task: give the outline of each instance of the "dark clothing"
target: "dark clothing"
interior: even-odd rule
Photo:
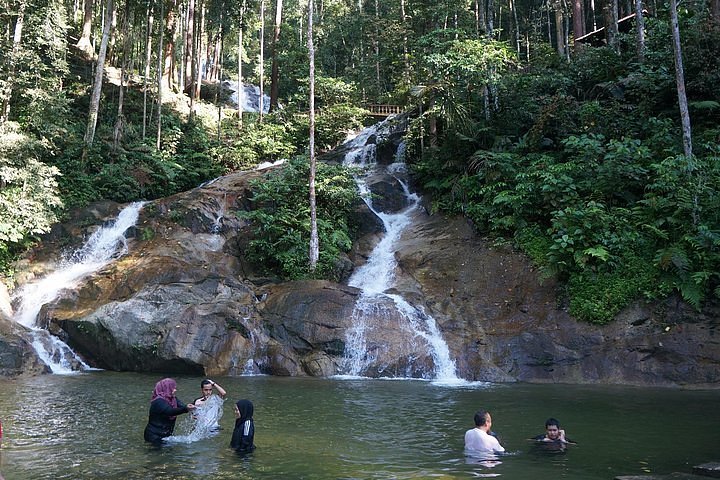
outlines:
[[[144,431],[144,438],[146,442],[157,443],[161,442],[163,438],[170,436],[173,432],[177,415],[188,412],[187,406],[177,399],[177,408],[172,407],[166,399],[159,397],[152,401],[150,405],[149,416],[148,422]]]
[[[252,419],[244,421],[240,419],[236,419],[235,426],[233,432],[230,446],[240,453],[252,452],[255,448],[254,442],[254,423]]]
[[[236,419],[230,445],[233,448],[239,453],[244,453],[251,452],[255,449],[254,440],[254,427],[253,414],[254,408],[252,403],[248,400],[241,400],[236,403],[240,416]]]

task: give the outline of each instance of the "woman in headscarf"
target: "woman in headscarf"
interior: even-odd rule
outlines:
[[[255,449],[254,440],[254,427],[253,414],[254,408],[251,401],[244,399],[238,401],[235,406],[235,413],[236,419],[231,441],[230,446],[235,449],[238,453],[244,453],[251,452]]]
[[[173,432],[177,415],[186,413],[196,407],[192,404],[186,405],[176,398],[175,394],[177,387],[175,380],[170,378],[166,378],[161,380],[156,384],[152,394],[150,405],[148,422],[144,431],[144,437],[145,441],[156,444],[161,442],[163,438],[170,436]]]

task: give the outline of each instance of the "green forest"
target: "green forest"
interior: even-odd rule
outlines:
[[[678,295],[697,309],[720,294],[720,23],[720,0],[668,1],[566,0],[275,0],[0,0],[0,274],[12,289],[14,261],[73,210],[103,199],[124,202],[156,199],[193,188],[220,175],[256,167],[260,162],[294,159],[256,185],[257,200],[266,208],[244,214],[257,225],[250,255],[281,278],[334,277],[333,257],[352,246],[353,227],[346,217],[355,195],[351,172],[336,166],[318,166],[317,197],[321,269],[308,268],[311,206],[305,206],[314,149],[321,154],[340,144],[349,133],[373,122],[371,105],[398,105],[410,116],[406,159],[417,190],[428,197],[433,211],[466,216],[482,238],[509,244],[528,255],[545,276],[559,279],[570,313],[582,322],[605,323],[632,301]],[[269,97],[267,112],[243,112],[230,103],[225,81],[259,86]]]

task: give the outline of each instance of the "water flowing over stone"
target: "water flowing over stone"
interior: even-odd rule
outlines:
[[[407,123],[387,121],[319,159],[332,163],[344,158],[367,169],[360,183],[367,204],[358,198],[349,219],[359,229],[351,251],[341,261],[346,275],[344,283],[314,280],[282,281],[247,259],[254,228],[240,213],[255,209],[251,185],[282,166],[268,164],[263,170],[235,172],[184,192],[146,204],[135,227],[127,231],[128,250],[40,308],[36,327],[66,342],[93,367],[115,370],[210,376],[247,375],[331,376],[349,372],[371,377],[418,377],[440,379],[456,375],[468,381],[513,382],[617,383],[651,385],[717,386],[720,382],[719,303],[709,300],[700,313],[676,298],[628,307],[610,325],[600,326],[576,322],[558,298],[556,282],[542,277],[529,261],[506,243],[501,245],[481,237],[465,217],[426,212],[427,198],[418,202],[409,191],[402,139]],[[95,231],[117,217],[118,204],[99,202],[71,214],[15,265],[16,297],[22,286],[53,272],[59,252]],[[47,371],[28,342],[28,328],[8,318],[9,307],[0,287],[0,375],[32,374]],[[390,238],[386,263],[375,261],[376,248]],[[396,222],[400,234],[388,234],[385,222]],[[366,275],[375,264],[392,267]]]
[[[243,84],[242,88],[238,88],[238,82],[228,82],[228,86],[233,92],[231,95],[231,100],[236,106],[240,105],[243,112],[259,112],[260,106],[259,107],[260,90],[258,86]],[[263,93],[263,113],[268,113],[270,105],[270,97]]]
[[[38,314],[43,306],[57,299],[61,292],[75,288],[86,277],[96,272],[117,258],[127,253],[126,231],[136,224],[143,202],[136,202],[122,210],[114,222],[95,231],[81,248],[72,253],[67,259],[61,261],[56,270],[38,281],[27,284],[13,297],[17,305],[13,319],[30,330],[32,344],[42,361],[51,368],[53,373],[68,373],[90,367],[77,356],[67,344],[37,324]]]
[[[378,317],[389,316],[388,306],[399,314],[408,329],[408,343],[414,344],[418,338],[424,341],[432,358],[432,372],[420,367],[421,375],[446,381],[457,380],[454,362],[450,359],[449,348],[444,341],[435,321],[422,307],[414,307],[400,295],[387,293],[395,284],[395,271],[397,267],[395,256],[398,240],[406,228],[412,221],[412,214],[418,210],[419,197],[410,192],[406,182],[398,176],[404,172],[404,143],[400,143],[392,164],[388,166],[378,165],[376,161],[377,148],[375,143],[380,143],[384,131],[385,123],[368,128],[348,143],[344,164],[367,168],[366,172],[356,177],[358,187],[367,206],[382,222],[385,230],[384,235],[369,256],[366,263],[355,271],[348,281],[349,285],[360,289],[362,293],[357,300],[352,316],[353,323],[347,334],[344,365],[344,373],[353,376],[364,375],[372,364],[377,361],[377,355],[367,344],[368,331],[374,328]],[[387,213],[375,207],[366,178],[379,172],[393,178],[401,185],[407,206],[397,212]],[[414,358],[409,358],[407,376],[415,376]],[[370,137],[376,137],[375,142],[368,144]],[[389,299],[393,302],[388,304],[385,299]]]

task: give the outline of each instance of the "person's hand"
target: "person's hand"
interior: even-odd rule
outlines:
[[[197,408],[195,404],[191,403],[187,404],[188,411],[189,410],[193,410]]]

